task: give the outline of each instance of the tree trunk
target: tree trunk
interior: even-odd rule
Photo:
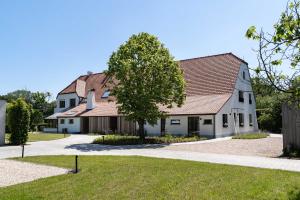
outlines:
[[[139,131],[139,136],[142,141],[144,141],[145,137],[144,130],[144,119],[140,119],[139,121],[138,119]]]

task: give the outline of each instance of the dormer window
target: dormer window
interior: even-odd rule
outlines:
[[[59,108],[65,108],[65,100],[60,100],[59,103]]]
[[[105,90],[105,91],[102,96],[101,98],[108,98],[110,94],[110,91],[109,90]]]
[[[69,101],[70,105],[70,108],[72,108],[76,106],[76,100],[77,99],[74,98],[70,99],[70,103]]]
[[[244,102],[244,95],[243,91],[239,91],[239,102]]]

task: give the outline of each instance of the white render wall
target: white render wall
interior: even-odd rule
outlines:
[[[76,118],[58,118],[58,132],[62,132],[63,129],[66,128],[68,129],[68,133],[80,133],[81,129],[80,131],[81,126],[81,124],[80,126],[81,121],[79,117],[74,117]],[[74,121],[74,123],[72,124],[69,123],[69,119],[73,119]],[[63,124],[61,124],[61,119],[64,119],[65,121],[65,123]]]
[[[167,134],[176,135],[180,135],[184,136],[188,135],[188,115],[181,115],[179,116],[170,116],[166,118],[166,121],[165,130]],[[212,115],[193,115],[190,117],[199,117],[199,131],[201,136],[212,137],[214,137],[214,116]],[[148,135],[152,135],[159,136],[161,135],[161,120],[159,119],[156,125],[152,126],[146,122],[145,129],[146,130]],[[212,125],[203,125],[204,119],[212,119],[213,123]],[[175,124],[171,125],[171,120],[180,120],[180,124],[178,125]]]
[[[235,87],[235,89],[231,97],[225,105],[221,109],[216,116],[216,137],[222,137],[232,135],[234,134],[236,128],[237,133],[245,133],[254,132],[258,130],[257,118],[256,113],[256,104],[254,94],[253,94],[250,80],[250,76],[249,71],[247,65],[243,64],[242,63],[239,73],[237,81]],[[236,119],[236,125],[234,128],[234,113],[244,113],[244,127],[239,127],[239,118],[236,114],[237,121]],[[228,114],[228,127],[223,127],[223,123],[222,114]],[[244,102],[239,102],[239,90],[244,91]],[[252,114],[253,126],[249,126],[249,114]],[[252,96],[252,104],[249,104],[249,92]],[[243,70],[246,74],[245,81],[243,78]]]
[[[0,145],[4,145],[5,143],[5,124],[6,108],[6,101],[0,100]]]
[[[71,99],[75,98],[76,100],[76,107],[79,103],[79,98],[77,94],[75,93],[72,93],[68,94],[62,94],[57,96],[56,103],[56,107],[54,111],[54,113],[60,112],[70,107],[70,99]],[[60,108],[59,105],[61,100],[65,100],[65,108]]]

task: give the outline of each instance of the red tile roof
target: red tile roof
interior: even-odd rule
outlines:
[[[235,85],[240,66],[243,63],[247,64],[245,61],[230,53],[216,55],[189,59],[179,61],[179,64],[183,71],[187,86],[186,87],[186,92],[187,96],[200,95],[208,95],[217,94],[232,93]],[[89,90],[91,89],[95,89],[96,101],[98,102],[103,101],[107,101],[107,99],[101,99],[102,95],[107,88],[103,86],[107,78],[104,73],[95,73],[97,74],[85,75],[81,76],[70,84],[70,85],[60,92],[59,94],[78,93],[84,94],[83,98],[86,97]],[[83,81],[87,84],[78,83],[77,84],[77,80]],[[83,88],[75,88],[77,87],[85,87]]]
[[[233,92],[241,64],[243,63],[247,64],[246,62],[230,53],[223,54],[196,58],[184,60],[179,61],[180,65],[183,70],[187,86],[186,87],[186,93],[188,96],[199,95],[205,95],[218,94],[231,93]]]
[[[86,98],[89,90],[94,89],[95,89],[95,93],[96,101],[99,102],[104,100],[102,99],[101,98],[101,97],[106,89],[108,88],[104,87],[104,84],[106,80],[106,75],[103,73],[94,73],[96,74],[86,75],[80,76],[80,77],[72,82],[72,83],[59,93],[60,96],[60,94],[77,93],[78,95],[78,91],[82,91],[80,93],[84,94],[84,96],[80,95],[78,96]],[[79,84],[78,85],[77,80],[83,81],[86,83],[84,84]],[[81,87],[82,88],[77,88],[77,87]]]
[[[200,115],[207,114],[213,114],[217,113],[228,100],[231,96],[231,94],[220,94],[216,95],[192,96],[188,96],[184,104],[180,107],[175,106],[169,109],[160,105],[160,110],[165,112],[169,115],[191,115],[196,114]],[[81,104],[74,108],[62,113],[57,116],[59,117],[80,117],[78,116],[85,117],[116,116],[120,115],[118,113],[117,104],[114,102],[97,102],[95,108],[91,110],[86,110],[86,103]]]

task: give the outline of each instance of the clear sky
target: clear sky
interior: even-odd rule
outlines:
[[[256,56],[252,49],[258,47],[255,42],[247,40],[244,36],[248,27],[252,24],[270,31],[273,25],[278,19],[286,4],[284,0],[191,0],[106,0],[42,0],[0,0],[0,95],[18,89],[27,89],[33,91],[48,91],[52,93],[55,99],[56,94],[80,75],[88,71],[99,72],[107,68],[106,64],[112,52],[131,35],[140,32],[148,32],[157,36],[169,49],[171,53],[177,60],[227,52],[232,52],[247,61],[250,67],[257,66]]]

